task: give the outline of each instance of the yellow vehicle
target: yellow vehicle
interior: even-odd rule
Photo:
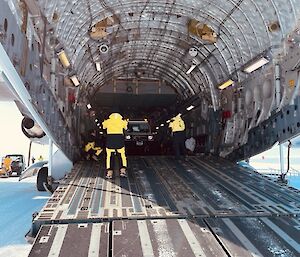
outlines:
[[[12,168],[11,170],[12,158],[9,156],[7,156],[3,158],[1,167],[0,171],[0,175],[3,176],[3,175],[9,177],[10,173],[11,175]]]
[[[25,167],[25,162],[24,157],[23,155],[16,154],[12,154],[4,156],[1,163],[0,176],[4,176],[8,177],[12,175],[15,175],[20,176]]]

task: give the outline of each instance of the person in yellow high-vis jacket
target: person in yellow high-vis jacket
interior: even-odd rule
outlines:
[[[90,131],[90,133],[88,137],[87,138],[87,142],[84,147],[84,151],[86,152],[86,157],[89,161],[91,157],[93,159],[96,161],[99,161],[99,155],[101,154],[102,150],[102,149],[97,143],[96,131]]]
[[[106,165],[107,173],[106,177],[111,180],[113,173],[113,154],[121,155],[120,176],[122,177],[126,177],[127,161],[125,153],[124,134],[124,130],[126,130],[128,122],[118,113],[114,111],[109,117],[109,119],[105,120],[102,124],[103,129],[107,129],[106,148]]]
[[[3,159],[2,170],[3,174],[10,176],[8,175],[10,174],[12,170],[11,166],[12,162],[12,158],[8,156],[7,156]]]
[[[178,115],[171,119],[169,126],[171,129],[173,137],[173,147],[176,159],[180,159],[181,154],[185,159],[185,144],[184,146],[185,140],[185,124],[181,117],[181,114],[178,114]]]

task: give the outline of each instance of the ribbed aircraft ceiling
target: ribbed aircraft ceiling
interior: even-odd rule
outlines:
[[[71,0],[38,0],[42,10],[50,23],[54,26],[55,35],[70,59],[72,66],[82,84],[81,88],[92,86],[96,89],[112,78],[158,78],[166,80],[175,87],[185,98],[195,94],[215,94],[216,85],[228,79],[229,76],[234,74],[236,80],[240,82],[244,80],[246,75],[240,70],[243,65],[261,53],[281,44],[288,33],[294,29],[298,21],[300,10],[300,0],[294,0],[164,0]],[[198,65],[190,74],[186,74],[193,62]],[[107,53],[102,53],[99,49],[100,45],[105,46],[109,47]],[[194,48],[198,51],[195,57],[188,53],[190,48]],[[101,72],[97,71],[95,67],[95,62],[100,62]]]

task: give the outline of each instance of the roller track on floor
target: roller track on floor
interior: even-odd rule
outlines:
[[[73,257],[86,256],[90,257],[105,256],[125,257],[158,256],[170,257],[177,256],[208,256],[300,256],[300,194],[298,190],[277,184],[267,177],[219,158],[209,157],[189,157],[187,161],[178,161],[171,157],[154,156],[140,157],[129,157],[128,178],[120,178],[117,172],[111,181],[104,178],[105,170],[101,163],[91,162],[82,162],[75,165],[72,171],[61,183],[40,213],[33,219],[32,232],[36,238],[29,256]]]

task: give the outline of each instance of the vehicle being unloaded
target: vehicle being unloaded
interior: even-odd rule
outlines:
[[[129,155],[147,155],[151,153],[158,153],[158,145],[156,132],[152,132],[151,127],[148,121],[146,120],[129,120],[128,123],[128,127],[126,131],[125,132],[125,139],[126,153]]]
[[[145,142],[154,141],[154,133],[152,133],[151,128],[148,121],[146,120],[129,120],[128,123],[128,128],[125,133],[125,141],[130,142],[134,142],[136,146],[143,146]]]

